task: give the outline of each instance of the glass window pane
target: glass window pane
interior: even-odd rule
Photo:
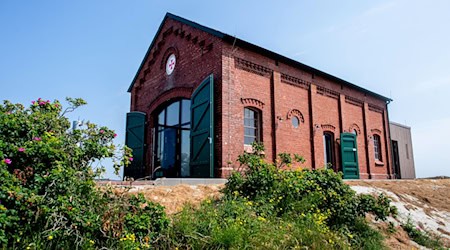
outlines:
[[[176,102],[167,107],[167,112],[166,117],[167,115],[167,125],[170,126],[175,126],[179,124],[179,116],[180,106],[180,102]]]
[[[255,138],[253,137],[249,137],[245,136],[244,139],[244,144],[248,145],[252,144],[255,140]]]
[[[257,120],[250,118],[245,118],[244,121],[244,126],[249,127],[255,127],[256,129],[257,125]]]
[[[298,118],[294,116],[295,117],[292,117],[291,121],[294,128],[298,128],[299,124],[299,119]]]
[[[250,128],[245,128],[244,135],[247,136],[256,136],[256,129]]]
[[[186,177],[190,176],[190,168],[189,164],[190,160],[190,131],[188,130],[183,130],[181,133],[181,175],[182,177]]]
[[[260,115],[258,111],[248,108],[244,108],[244,144],[250,144],[255,141],[260,141],[260,132],[259,130],[260,126],[260,122],[259,117]]]
[[[182,124],[189,123],[190,123],[190,118],[191,110],[190,112],[191,101],[189,100],[182,100],[182,108],[181,113],[182,111],[181,122]]]
[[[160,131],[158,134],[158,138],[156,148],[157,148],[156,159],[156,163],[155,161],[156,166],[154,167],[159,167],[161,166],[162,158],[164,151],[163,152],[163,147],[164,131]]]
[[[158,117],[158,124],[163,125],[164,125],[165,114],[165,110],[161,111],[161,112]]]
[[[254,111],[250,109],[245,108],[244,115],[245,118],[254,118],[255,116],[255,111]]]

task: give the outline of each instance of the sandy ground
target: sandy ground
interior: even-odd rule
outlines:
[[[424,249],[411,240],[399,225],[406,222],[409,217],[419,228],[429,231],[441,237],[447,247],[450,247],[450,179],[440,179],[436,180],[426,179],[418,180],[373,180],[367,181],[363,180],[351,181],[346,181],[357,193],[365,193],[376,194],[383,192],[391,198],[392,204],[396,206],[400,215],[396,218],[389,218],[396,226],[396,232],[392,234],[387,233],[387,223],[377,222],[369,215],[369,219],[373,221],[373,225],[385,233],[387,246],[392,249]],[[166,213],[172,214],[180,211],[185,203],[190,203],[197,206],[202,200],[208,198],[214,199],[221,196],[220,190],[224,185],[188,185],[166,186],[138,185],[140,186],[131,186],[130,193],[143,193],[147,199],[157,202],[166,207]]]
[[[138,186],[134,187],[129,190],[130,193],[143,193],[146,198],[151,201],[159,203],[165,207],[166,213],[171,214],[181,211],[184,204],[189,203],[194,205],[198,205],[202,201],[208,198],[215,199],[221,196],[220,190],[223,186],[223,184],[214,184],[209,185],[187,185],[165,186]]]

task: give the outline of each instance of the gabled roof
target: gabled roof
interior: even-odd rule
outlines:
[[[167,12],[152,42],[149,47],[143,60],[131,84],[128,89],[128,92],[130,92],[150,52],[160,32],[165,21],[169,18],[205,32],[211,35],[221,39],[225,42],[250,50],[278,61],[310,72],[314,74],[331,80],[370,95],[381,99],[388,102],[392,101],[392,99],[386,97],[361,87],[337,77],[304,64],[297,61],[274,52],[235,37],[205,26],[199,24],[176,15]]]

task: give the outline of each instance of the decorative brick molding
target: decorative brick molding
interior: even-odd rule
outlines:
[[[334,126],[330,124],[322,124],[321,126],[322,130],[327,131],[325,130],[330,131],[334,132],[336,130],[335,126]]]
[[[369,110],[372,111],[380,113],[383,113],[384,109],[383,108],[372,104],[368,104]]]
[[[241,98],[241,101],[243,105],[248,106],[255,107],[262,110],[263,109],[265,104],[263,102],[253,98]]]
[[[377,129],[371,129],[371,133],[374,134],[382,135],[380,134],[382,134],[381,130]]]
[[[341,95],[337,92],[327,88],[319,86],[317,86],[317,93],[321,95],[322,95],[336,99],[339,99],[339,95]]]
[[[266,77],[271,77],[273,70],[270,69],[261,65],[257,64],[254,63],[241,58],[235,57],[235,62],[236,68],[238,68],[247,71],[251,73],[257,74]]]
[[[311,83],[301,79],[282,73],[281,76],[281,82],[289,84],[303,88],[307,90],[309,90]]]
[[[302,113],[297,109],[292,109],[288,112],[287,117],[287,119],[291,119],[294,116],[298,118],[303,124],[304,122],[304,117]]]
[[[353,123],[349,128],[348,132],[353,133],[351,132],[356,131],[357,135],[360,135],[361,134],[361,130],[359,126],[357,124]]]
[[[149,111],[152,112],[156,109],[162,104],[176,98],[183,98],[190,99],[193,91],[193,89],[189,87],[180,87],[178,88],[174,88],[164,92],[159,95],[157,99],[152,101],[148,106]]]
[[[191,42],[201,48],[201,53],[202,55],[212,50],[213,46],[213,43],[208,43],[208,46],[206,40],[202,40],[198,43],[198,37],[191,38],[194,36],[181,28],[176,28],[171,26],[162,33],[162,37],[153,47],[149,53],[145,67],[140,76],[140,79],[145,79],[151,73],[150,67],[155,64],[156,60],[161,53],[161,48],[166,44],[166,38],[172,34],[179,37]],[[161,59],[161,63],[160,68],[162,69],[168,56],[173,53],[175,54],[178,61],[179,55],[178,51],[174,47],[168,48]]]
[[[363,107],[364,102],[356,98],[351,97],[347,96],[345,98],[346,103],[348,103],[359,107]]]

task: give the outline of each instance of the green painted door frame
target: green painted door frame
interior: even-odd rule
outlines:
[[[214,178],[214,83],[213,74],[211,74],[199,85],[192,95],[191,102],[191,121],[190,144],[190,150],[191,152],[190,157],[191,177],[204,178]]]
[[[357,146],[356,135],[352,133],[342,133],[340,138],[341,150],[342,169],[343,173],[343,179],[359,179],[359,172],[358,157]]]

